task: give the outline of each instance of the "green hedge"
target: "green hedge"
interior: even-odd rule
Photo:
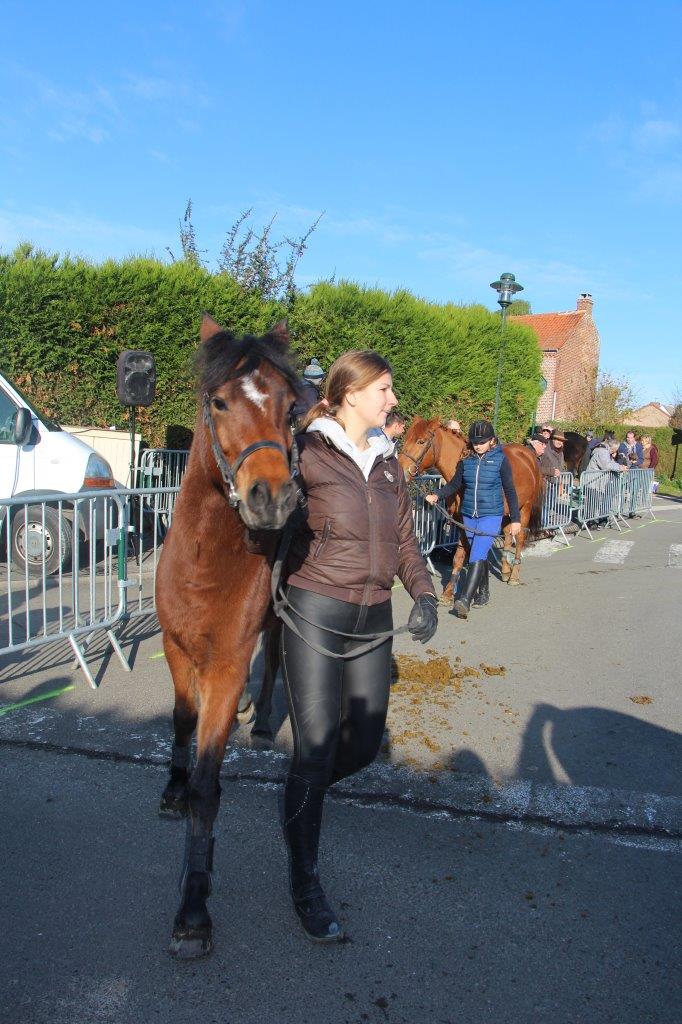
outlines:
[[[454,416],[466,423],[477,416],[492,414],[500,339],[500,317],[478,306],[435,305],[402,291],[391,294],[346,282],[317,284],[307,294],[299,295],[288,310],[245,290],[226,274],[214,274],[192,262],[163,263],[146,257],[92,264],[85,260],[47,255],[24,245],[10,255],[0,256],[0,365],[52,417],[78,425],[126,426],[127,416],[116,398],[116,360],[122,349],[148,349],[157,362],[157,399],[151,407],[139,410],[138,425],[146,441],[155,445],[174,445],[175,427],[192,428],[195,416],[192,365],[202,310],[208,310],[222,325],[239,333],[261,333],[283,315],[289,315],[294,350],[302,365],[314,354],[327,366],[345,349],[373,347],[390,359],[403,412]],[[541,357],[533,332],[511,320],[508,325],[499,432],[506,438],[520,438],[526,431],[539,395]]]

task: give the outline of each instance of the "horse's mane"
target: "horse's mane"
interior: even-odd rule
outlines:
[[[271,335],[267,334],[261,337],[252,335],[236,336],[231,332],[226,330],[217,332],[199,347],[195,360],[195,368],[198,391],[210,394],[227,381],[251,373],[263,361],[267,362],[284,377],[285,381],[296,391],[298,379],[295,369],[289,361],[286,350],[280,342]]]

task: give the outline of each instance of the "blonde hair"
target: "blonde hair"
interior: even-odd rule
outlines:
[[[390,365],[382,356],[371,350],[351,350],[344,353],[332,364],[325,382],[323,399],[311,408],[302,421],[301,427],[304,431],[316,417],[325,416],[341,422],[338,415],[343,403],[344,397],[351,391],[358,391],[363,389],[386,373],[393,374]]]

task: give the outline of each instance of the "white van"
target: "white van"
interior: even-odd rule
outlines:
[[[87,490],[116,487],[112,471],[107,461],[81,440],[62,430],[58,424],[41,414],[19,389],[0,372],[0,501],[4,498],[49,494],[55,496]],[[0,531],[2,535],[2,555],[7,552],[7,531],[8,527],[12,561],[23,571],[25,567],[30,574],[42,574],[44,548],[46,573],[56,572],[59,567],[59,517],[55,508],[46,505],[44,511],[41,505],[29,506],[26,514],[21,510],[7,521],[7,506],[0,506]],[[73,518],[62,517],[61,532],[62,569],[69,566],[73,550]],[[86,517],[82,517],[78,529],[88,541]]]

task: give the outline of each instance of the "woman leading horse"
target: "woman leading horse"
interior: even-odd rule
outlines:
[[[514,489],[518,498],[520,530],[512,537],[508,503],[505,501],[503,522],[504,548],[501,564],[502,577],[512,585],[518,585],[521,553],[529,533],[534,534],[540,527],[542,500],[542,479],[537,466],[537,459],[525,446],[511,443],[500,446],[510,463]],[[426,420],[416,417],[406,433],[399,461],[407,480],[435,468],[447,481],[454,477],[458,464],[468,451],[467,438],[458,430],[453,430],[443,426],[437,418]],[[470,542],[460,533],[460,541],[454,555],[452,576],[443,593],[441,600],[448,604],[452,603],[460,572],[468,555]],[[450,511],[456,515],[460,507],[460,495],[456,495]]]

